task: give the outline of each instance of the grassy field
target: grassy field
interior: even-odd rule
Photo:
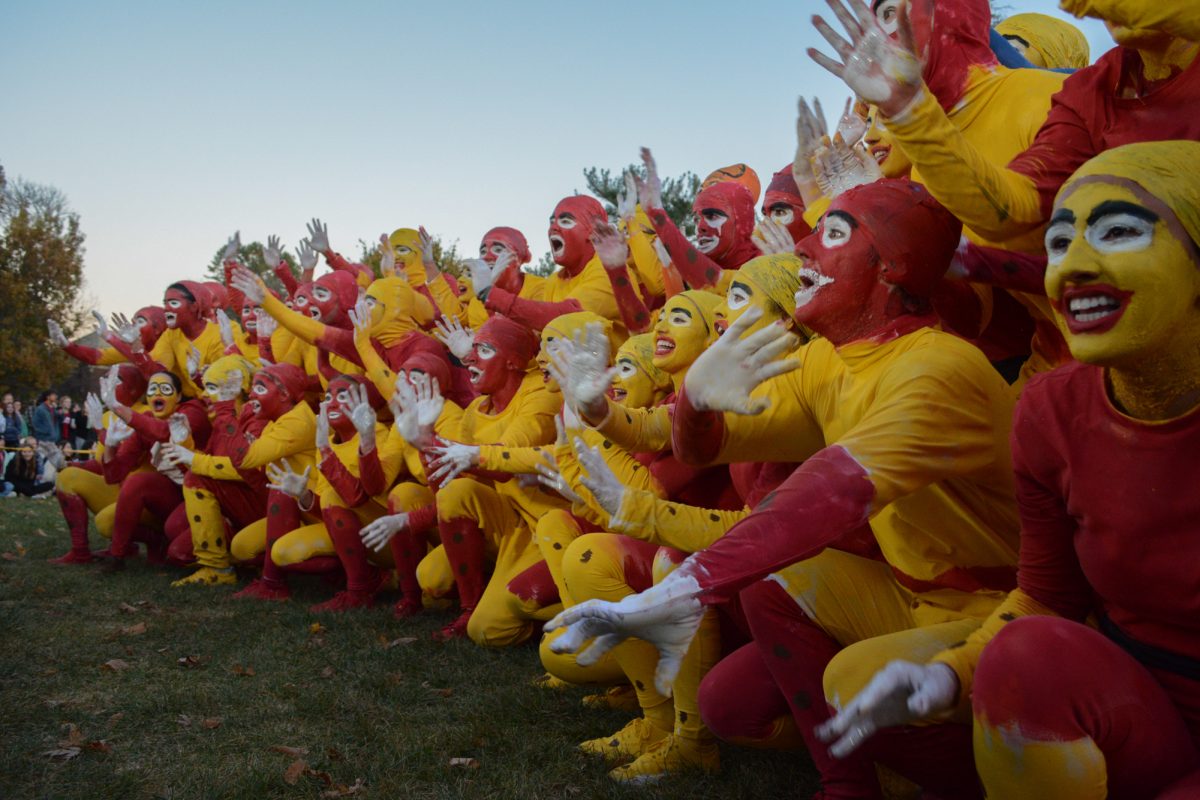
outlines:
[[[420,621],[395,621],[388,605],[367,613],[313,616],[305,608],[331,592],[319,579],[297,583],[293,603],[268,604],[231,600],[231,588],[171,590],[172,571],[135,560],[123,574],[103,575],[96,566],[60,567],[45,562],[68,547],[63,523],[54,500],[0,500],[0,798],[322,798],[656,798],[808,798],[816,788],[815,776],[805,756],[723,749],[723,774],[713,777],[688,776],[654,788],[632,789],[611,784],[602,765],[575,752],[576,742],[617,730],[629,716],[580,708],[583,689],[558,691],[535,688],[531,682],[541,671],[533,645],[496,653],[462,642],[435,644],[428,634],[449,620],[450,612],[424,614]],[[451,759],[470,759],[465,766],[451,766]]]

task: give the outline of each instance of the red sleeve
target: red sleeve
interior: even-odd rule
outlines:
[[[233,269],[240,264],[235,260],[228,260],[223,263],[224,275],[224,285],[226,289],[231,307],[240,311],[244,305],[245,295],[239,290],[234,287],[231,280]]]
[[[138,436],[133,436],[120,443],[111,459],[101,459],[101,472],[107,484],[119,484],[135,469],[142,463],[148,450]]]
[[[129,423],[130,427],[147,441],[158,442],[167,442],[169,438],[169,425],[167,421],[159,419],[148,413],[140,412],[133,412]]]
[[[290,296],[294,296],[299,288],[300,284],[289,265],[286,261],[281,260],[279,264],[273,269],[274,273],[284,286]]]
[[[1010,440],[1012,450],[1021,527],[1017,581],[1020,589],[1061,616],[1080,621],[1093,609],[1091,589],[1079,563],[1074,544],[1077,524],[1067,508],[1062,493],[1051,487],[1059,484],[1066,469],[1055,445],[1053,425],[1039,418],[1036,410],[1039,399],[1043,404],[1050,399],[1035,385],[1018,401]]]
[[[695,409],[687,398],[686,390],[682,388],[672,409],[672,450],[676,457],[683,463],[695,465],[705,465],[713,463],[718,457],[724,438],[725,430],[723,413],[717,412],[706,412]]]
[[[342,255],[332,250],[328,250],[323,253],[328,264],[332,269],[337,270],[345,271],[355,276],[357,281],[358,275],[366,275],[369,279],[373,280],[374,276],[366,269],[364,265],[350,262]]]
[[[1095,107],[1103,92],[1104,83],[1111,70],[1099,63],[1068,78],[1060,91],[1053,96],[1051,108],[1046,119],[1029,148],[1014,158],[1007,168],[1029,178],[1035,183],[1039,193],[1043,218],[1050,219],[1056,194],[1076,170],[1100,151],[1092,135],[1092,127],[1076,109],[1087,110]]]
[[[111,346],[123,355],[133,364],[149,379],[158,369],[158,365],[152,360],[146,352],[134,352],[128,344],[115,335],[110,333],[106,340]]]
[[[500,313],[536,331],[540,331],[557,317],[567,313],[582,311],[583,307],[578,300],[570,299],[556,302],[538,301],[521,298],[502,289],[493,287],[488,294],[485,306],[489,311]]]
[[[833,445],[822,450],[807,460],[774,491],[769,493],[752,512],[712,545],[689,558],[692,572],[702,590],[701,601],[707,604],[723,602],[731,598],[742,588],[790,564],[813,556],[867,523],[875,495],[875,489],[865,469],[841,446]]]
[[[1036,295],[1045,295],[1044,279],[1048,258],[1044,255],[1027,254],[983,246],[970,243],[961,257],[961,263],[966,272],[966,279],[972,282],[986,284],[1013,291]]]
[[[633,287],[627,268],[623,267],[619,270],[604,269],[614,290],[614,295],[623,321],[630,334],[642,333],[650,329],[652,315]]]
[[[413,533],[422,533],[434,528],[437,522],[437,517],[436,504],[431,504],[408,511],[408,530]]]
[[[359,480],[349,472],[336,455],[331,452],[322,459],[319,466],[321,473],[335,490],[346,505],[351,508],[359,507],[371,498],[364,490]]]
[[[360,452],[358,456],[359,462],[360,481],[362,489],[368,496],[380,495],[388,489],[386,480],[378,454],[378,445],[365,455]]]
[[[321,333],[317,338],[315,344],[319,348],[349,361],[361,367],[362,362],[354,343],[354,331],[325,324]]]
[[[69,342],[66,346],[62,348],[66,353],[81,362],[91,365],[96,365],[101,357],[101,351],[96,348],[89,347],[72,342]]]
[[[722,272],[721,266],[695,248],[679,230],[664,210],[660,208],[646,210],[659,239],[667,250],[672,262],[691,288],[705,288],[714,286],[719,282]]]

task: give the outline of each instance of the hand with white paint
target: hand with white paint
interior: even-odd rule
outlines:
[[[235,231],[235,233],[227,242],[222,253],[222,262],[234,260],[238,258],[241,247],[240,231]]]
[[[816,730],[817,737],[827,743],[831,742],[830,753],[841,759],[853,752],[867,739],[879,730],[924,720],[954,708],[959,690],[958,678],[950,667],[940,662],[924,665],[903,661],[892,661],[876,674],[868,684],[852,701]]]
[[[618,515],[626,494],[627,489],[610,467],[598,448],[589,447],[577,436],[574,440],[574,449],[580,463],[586,471],[586,475],[580,478],[581,482],[589,491],[595,499],[597,504],[611,517]]]
[[[815,179],[823,194],[831,200],[851,189],[883,179],[883,173],[877,161],[862,147],[852,147],[838,134],[820,148],[814,158],[813,169]]]
[[[308,235],[308,239],[313,249],[320,253],[324,253],[331,250],[328,235],[328,227],[318,218],[313,218],[311,222],[307,225]]]
[[[365,385],[352,385],[347,388],[348,403],[350,420],[359,436],[359,453],[364,455],[374,451],[376,443],[376,414],[369,401],[369,394]]]
[[[256,333],[257,337],[260,341],[264,341],[269,340],[278,327],[278,323],[271,315],[261,308],[257,308],[254,313],[257,321]]]
[[[162,462],[168,468],[177,468],[190,467],[194,461],[195,453],[191,450],[177,443],[171,442],[163,443],[160,450]]]
[[[534,464],[537,472],[537,481],[544,488],[556,493],[573,504],[585,504],[584,500],[573,489],[563,476],[554,458],[548,454],[544,454],[542,463]]]
[[[299,263],[301,267],[303,277],[306,282],[310,280],[317,264],[319,255],[312,245],[309,239],[305,238],[300,241],[297,246],[297,251]]]
[[[188,440],[192,435],[189,419],[184,415],[179,413],[174,413],[168,418],[169,434],[169,441],[174,444],[182,444]]]
[[[232,269],[230,280],[232,287],[243,294],[254,303],[261,305],[265,298],[266,292],[265,285],[258,276],[246,267],[239,266]]]
[[[576,662],[584,667],[597,663],[603,655],[627,638],[638,638],[655,646],[659,656],[655,677],[655,687],[660,694],[669,697],[683,658],[702,620],[704,609],[698,598],[700,586],[690,573],[688,561],[645,592],[628,596],[617,602],[590,600],[563,611],[546,625],[547,633],[564,627],[565,632],[549,645],[555,653],[577,653]]]
[[[826,0],[849,37],[849,42],[841,36],[820,16],[814,18],[814,25],[822,36],[836,52],[841,61],[829,57],[812,48],[807,51],[812,59],[845,82],[858,98],[878,108],[885,117],[894,118],[910,106],[922,91],[922,64],[917,54],[909,9],[903,5],[898,21],[898,41],[893,41],[880,26],[868,4],[855,2],[848,9],[843,0]]]
[[[139,327],[128,319],[126,315],[114,312],[111,316],[110,320],[110,324],[119,339],[129,345],[141,344],[141,332]]]
[[[245,376],[241,370],[232,370],[222,381],[218,386],[215,395],[215,399],[219,402],[225,402],[237,399],[242,393]]]
[[[235,345],[231,321],[224,309],[218,309],[215,313],[218,325],[219,333],[223,345],[227,350]]]
[[[859,114],[855,98],[851,97],[847,99],[844,110],[837,127],[836,134],[841,136],[843,140],[853,146],[861,142],[868,129],[867,121]]]
[[[411,382],[407,374],[401,373],[397,378],[395,392],[390,401],[397,429],[406,442],[415,447],[422,449],[434,444],[433,428],[444,406],[444,401],[436,378],[431,379],[426,375],[419,373],[413,375]]]
[[[465,472],[479,465],[481,451],[479,446],[460,443],[438,438],[436,445],[430,447],[425,450],[430,456],[429,467],[430,471],[429,478],[430,484],[445,486]]]
[[[107,323],[102,313],[98,310],[93,309],[91,312],[92,317],[96,320],[97,325],[96,332],[97,336],[102,340],[106,340],[109,332]]]
[[[303,473],[296,473],[287,461],[281,461],[282,467],[275,463],[268,464],[266,469],[268,480],[267,487],[281,492],[300,501],[306,494],[311,466],[307,466]]]
[[[637,186],[632,173],[626,169],[622,176],[622,188],[618,194],[616,207],[619,218],[629,224],[633,222],[635,216],[638,199]]]
[[[119,366],[113,365],[109,369],[99,380],[99,399],[110,409],[116,409],[123,406],[116,396],[116,388],[120,381],[119,374]]]
[[[800,342],[781,321],[747,336],[748,329],[763,316],[760,308],[753,307],[746,310],[721,337],[704,351],[688,370],[683,386],[689,401],[698,411],[731,412],[744,415],[758,415],[769,407],[770,401],[765,397],[752,398],[751,394],[756,387],[768,380],[798,368],[800,364],[797,359],[779,359],[782,355],[794,349]]]
[[[471,283],[471,289],[474,294],[481,302],[485,302],[494,281],[491,265],[482,259],[467,259],[464,263],[468,271]]]
[[[65,335],[61,326],[56,320],[48,319],[47,325],[50,341],[56,346],[63,348],[67,347],[70,343]]]
[[[84,408],[87,419],[88,427],[93,430],[98,431],[104,428],[103,418],[104,406],[96,394],[88,392],[85,401]]]
[[[190,345],[186,357],[185,366],[190,377],[194,378],[198,377],[203,365],[202,360],[202,354],[194,345]]]
[[[472,352],[474,340],[474,334],[463,326],[455,316],[448,316],[435,320],[435,327],[434,336],[445,345],[452,355],[461,362]]]
[[[756,228],[751,238],[753,243],[763,255],[790,254],[794,253],[795,243],[790,233],[786,227],[768,216],[763,219]]]
[[[601,325],[597,323],[589,323],[582,332],[577,332],[572,340],[557,340],[548,351],[549,358],[548,369],[563,395],[565,404],[571,406],[589,420],[596,422],[602,419],[607,412],[606,393],[618,371],[609,367],[610,345]]]
[[[396,274],[396,254],[395,249],[386,233],[379,235],[379,242],[380,262],[379,273],[381,277],[390,277]]]
[[[793,162],[792,171],[793,177],[806,207],[810,207],[821,199],[822,194],[815,177],[813,162],[819,149],[828,137],[828,132],[822,107],[819,100],[814,99],[812,108],[802,96],[797,102],[797,147]]]
[[[629,257],[629,249],[625,238],[618,229],[606,220],[597,220],[594,225],[592,233],[589,238],[605,270],[621,272],[626,268]]]
[[[640,154],[646,171],[646,179],[637,182],[639,194],[639,201],[645,211],[662,208],[662,185],[657,170],[656,162],[649,148],[643,147]]]
[[[390,542],[394,536],[408,526],[409,515],[405,512],[381,517],[369,523],[360,529],[360,536],[364,545],[377,552],[381,552]]]
[[[354,333],[354,342],[357,347],[369,341],[373,325],[371,308],[364,297],[360,297],[356,302],[354,308],[346,313],[351,323]]]
[[[422,225],[418,229],[418,236],[423,266],[426,272],[427,279],[432,280],[440,271],[435,259],[434,246],[434,242],[433,238]]]
[[[277,268],[282,261],[282,254],[279,236],[272,235],[268,237],[267,245],[262,250],[262,255],[264,263],[267,267],[273,270]]]

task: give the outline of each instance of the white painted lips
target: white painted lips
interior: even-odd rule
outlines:
[[[798,308],[810,302],[821,288],[834,282],[833,278],[827,276],[809,267],[800,268],[798,273],[803,285],[794,295],[795,301]]]

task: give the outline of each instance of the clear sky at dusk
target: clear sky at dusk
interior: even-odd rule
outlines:
[[[652,146],[665,176],[745,161],[764,179],[792,159],[796,95],[817,95],[833,115],[849,92],[805,56],[804,47],[822,44],[807,18],[828,8],[816,0],[738,4],[726,2],[429,2],[114,2],[3,3],[0,7],[0,70],[7,76],[0,100],[0,161],[9,175],[59,187],[80,215],[87,238],[86,291],[106,313],[158,302],[170,281],[199,275],[216,249],[237,228],[248,241],[279,234],[292,250],[313,215],[326,220],[334,248],[354,256],[358,239],[418,223],[470,253],[486,229],[509,224],[524,231],[536,256],[546,251],[546,219],[558,198],[586,188],[580,170],[591,165],[618,169],[636,160],[639,145]],[[1100,23],[1085,22],[1094,57],[1111,45]],[[1008,0],[1011,10],[1060,14],[1051,2]]]

